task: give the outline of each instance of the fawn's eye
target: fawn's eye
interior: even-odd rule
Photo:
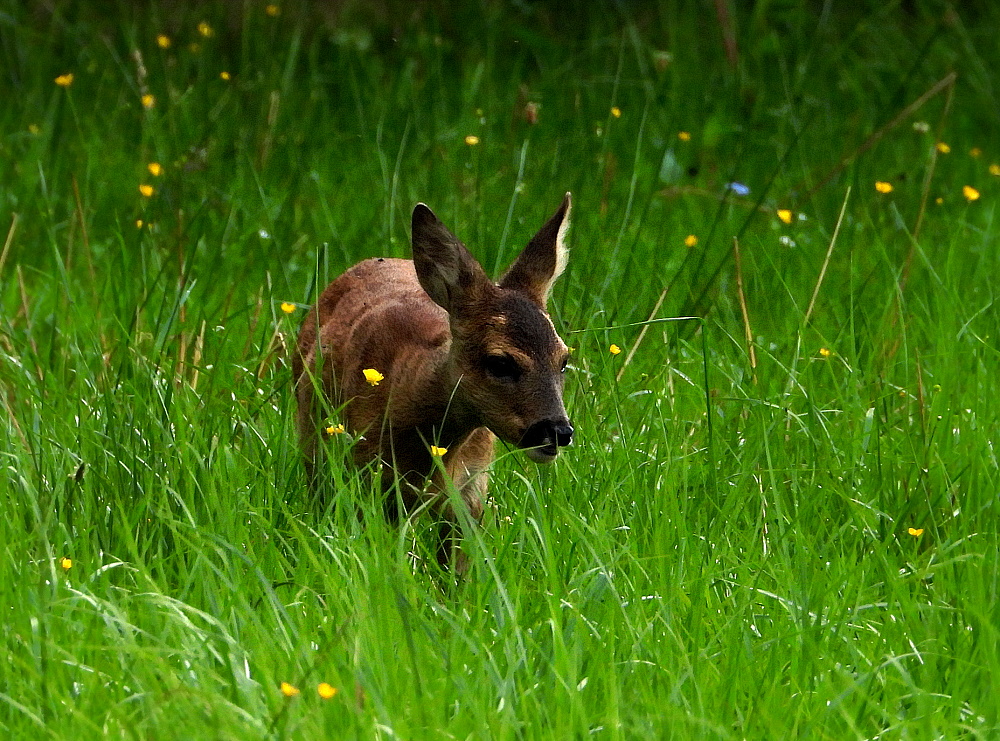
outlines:
[[[494,354],[485,356],[484,361],[484,368],[488,374],[498,380],[512,382],[518,381],[522,373],[522,369],[514,358],[507,354]]]

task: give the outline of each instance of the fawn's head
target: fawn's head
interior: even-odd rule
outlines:
[[[561,446],[570,445],[573,432],[562,401],[563,377],[569,350],[557,335],[545,308],[550,288],[565,266],[567,253],[563,240],[569,221],[571,198],[568,192],[559,208],[533,238],[500,281],[494,284],[465,247],[423,203],[415,207],[412,219],[413,260],[420,284],[433,301],[448,311],[452,338],[449,359],[451,380],[458,385],[455,398],[463,413],[475,415],[478,424],[486,427],[503,440],[524,449],[532,459],[544,463],[555,458]]]

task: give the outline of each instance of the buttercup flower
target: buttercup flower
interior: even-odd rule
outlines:
[[[478,136],[474,135],[467,135],[464,140],[465,144],[469,146],[475,146],[479,144],[480,140]]]
[[[989,166],[988,170],[991,175],[996,176],[1000,176],[1000,164],[993,163]]]
[[[610,114],[615,118],[620,118],[622,114],[621,109],[615,106],[610,109]]]
[[[289,314],[293,313],[296,309],[296,304],[289,302],[282,302],[280,306],[281,309],[284,313]]]
[[[144,184],[140,184],[139,189],[140,193],[145,197],[150,197],[154,194],[155,190],[152,185]]]
[[[820,347],[819,353],[822,357],[827,358],[832,355],[832,351],[825,347]]]
[[[152,162],[147,165],[147,168],[151,175],[158,178],[162,173],[162,166],[156,162]]]
[[[325,682],[320,682],[317,688],[318,693],[322,699],[331,699],[337,694],[338,689]]]
[[[923,528],[919,528],[909,527],[908,530],[908,534],[914,537],[919,537],[924,532]]]
[[[279,16],[281,11],[280,7],[276,4],[270,4],[265,7],[265,12],[268,16],[275,17]]]
[[[891,183],[884,181],[878,181],[874,184],[876,189],[879,193],[886,194],[893,192],[893,186]]]
[[[227,71],[222,71],[220,74],[220,78],[224,81],[228,81],[232,78],[231,77],[230,73]]]
[[[939,141],[935,145],[938,152],[944,154],[950,153],[951,149],[947,143]]]
[[[443,457],[447,452],[447,448],[430,445],[430,451],[433,457]]]
[[[287,697],[293,697],[300,694],[300,690],[294,686],[287,682],[282,682],[280,686],[281,692]]]
[[[167,49],[171,47],[172,41],[169,36],[163,34],[159,34],[156,39],[158,46],[162,49]]]
[[[972,147],[969,151],[969,155],[974,158],[978,158],[982,155],[982,150],[978,147]]]
[[[697,245],[698,241],[698,237],[693,234],[689,234],[684,240],[685,246],[689,247],[693,247]]]
[[[156,102],[155,96],[149,93],[142,95],[141,100],[143,107],[147,109],[150,109],[154,107]]]
[[[325,431],[328,435],[332,436],[337,434],[341,434],[345,432],[345,427],[342,423],[340,424],[333,425],[326,427]]]
[[[677,138],[681,141],[687,142],[691,140],[691,134],[686,131],[681,131],[677,133]]]
[[[73,561],[68,557],[63,557],[60,561],[60,565],[63,569],[67,571],[73,567]]]
[[[974,201],[979,199],[980,195],[979,191],[973,187],[966,184],[963,188],[963,196],[970,202]]]
[[[214,34],[214,30],[207,22],[203,21],[198,24],[198,31],[200,35],[206,38],[211,38]]]
[[[55,78],[55,83],[59,86],[68,88],[72,84],[75,76],[71,73],[60,75]]]
[[[372,386],[377,386],[385,377],[378,370],[371,368],[363,369],[363,373],[366,381]]]
[[[776,213],[778,217],[783,223],[787,224],[791,224],[793,220],[793,212],[788,209],[778,209]]]
[[[609,352],[613,355],[617,355],[621,353],[621,348],[616,344],[611,344],[609,348]]]

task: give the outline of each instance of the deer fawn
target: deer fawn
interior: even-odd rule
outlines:
[[[387,496],[387,514],[396,518],[400,501],[408,514],[428,506],[443,519],[440,561],[464,570],[465,560],[456,542],[458,520],[446,494],[452,482],[474,521],[481,519],[495,437],[524,449],[535,462],[551,462],[574,435],[562,401],[563,379],[568,353],[545,310],[550,287],[565,267],[568,252],[563,242],[572,202],[568,192],[559,208],[533,238],[500,281],[494,284],[467,250],[424,203],[415,206],[412,216],[412,259],[367,259],[345,272],[325,289],[301,326],[293,366],[298,407],[297,424],[310,482],[323,473],[321,430],[329,410],[341,409],[347,429],[358,436],[353,452],[357,465],[373,464]]]

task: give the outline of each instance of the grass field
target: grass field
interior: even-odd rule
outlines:
[[[5,738],[464,738],[948,739],[1000,737],[1000,477],[993,437],[1000,421],[997,197],[1000,192],[1000,11],[988,3],[738,3],[720,20],[714,3],[284,3],[146,4],[1,1],[0,6],[0,395],[0,734]],[[570,190],[575,196],[569,268],[552,293],[553,321],[574,351],[565,394],[576,442],[549,468],[501,447],[486,518],[465,540],[475,565],[459,585],[433,563],[429,521],[391,526],[366,480],[335,457],[329,498],[309,496],[295,438],[287,350],[316,291],[353,262],[374,255],[408,256],[409,210],[426,201],[496,276]]]

